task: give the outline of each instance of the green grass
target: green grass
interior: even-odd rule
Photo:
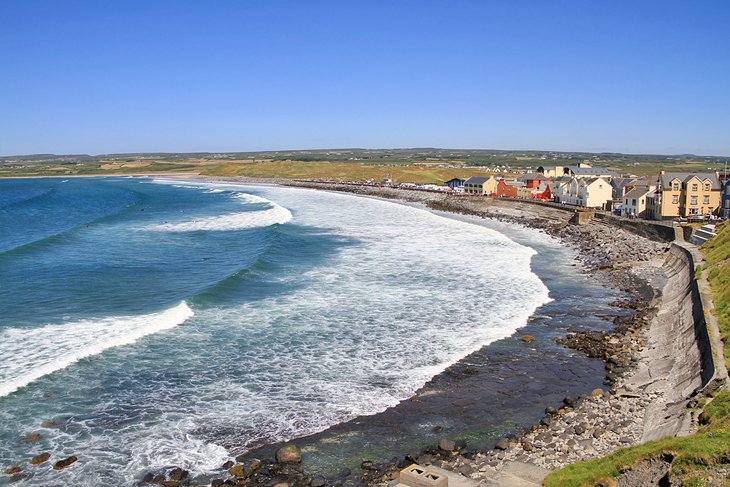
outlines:
[[[550,487],[592,486],[600,484],[644,460],[661,456],[665,452],[670,452],[674,457],[672,464],[672,475],[682,480],[683,485],[707,486],[706,467],[722,463],[730,463],[730,391],[725,390],[718,393],[702,412],[700,430],[694,435],[683,437],[671,437],[620,450],[602,458],[574,464],[553,472],[546,477],[544,485]],[[697,272],[705,272],[712,289],[716,315],[725,346],[724,351],[726,363],[730,366],[730,223],[725,223],[717,227],[717,236],[701,247],[706,262]]]

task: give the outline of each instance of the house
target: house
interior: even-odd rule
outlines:
[[[516,181],[509,181],[505,179],[499,179],[496,190],[496,196],[501,197],[509,197],[516,198],[518,194],[518,187]]]
[[[668,172],[662,171],[657,181],[657,190],[649,217],[658,220],[670,219],[680,217],[688,217],[713,213],[720,207],[722,189],[718,173],[690,173]]]
[[[619,177],[617,178],[612,178],[611,185],[613,189],[613,199],[618,201],[622,201],[625,194],[633,190],[636,186],[637,178],[629,178]]]
[[[728,219],[730,218],[730,179],[726,174],[726,178],[722,187],[721,205],[720,216],[721,218]]]
[[[564,166],[541,166],[537,168],[536,172],[542,175],[547,178],[555,178],[562,177],[564,173]]]
[[[656,189],[653,185],[651,186],[639,186],[626,193],[622,199],[622,206],[621,211],[623,216],[631,216],[643,218],[647,216],[647,201],[652,197]]]
[[[453,190],[457,188],[461,188],[463,187],[466,180],[464,179],[458,178],[454,178],[447,181],[443,184]]]
[[[540,184],[540,183],[544,181],[548,181],[550,178],[543,175],[539,173],[526,173],[519,178],[519,181],[524,182],[526,187],[532,189],[537,188]]]
[[[532,199],[537,199],[545,201],[552,201],[553,197],[551,187],[549,181],[543,181],[534,191],[532,195]]]
[[[468,194],[475,194],[492,195],[496,193],[497,181],[493,175],[488,177],[471,177],[464,182],[464,192]]]
[[[604,178],[609,181],[613,178],[618,177],[618,174],[605,168],[596,168],[588,166],[585,163],[577,166],[566,166],[564,169],[564,175],[571,177],[584,178]]]
[[[560,178],[555,181],[554,195],[557,201],[571,205],[595,208],[606,208],[612,199],[612,188],[609,181],[603,178],[583,178],[573,177],[567,180]]]

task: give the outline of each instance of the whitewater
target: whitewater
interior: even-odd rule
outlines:
[[[199,476],[215,472],[228,457],[264,444],[314,433],[357,416],[374,414],[399,403],[437,374],[466,355],[517,331],[538,307],[550,301],[548,289],[530,268],[535,251],[489,228],[439,216],[425,210],[384,201],[300,189],[158,179],[113,178],[90,181],[8,183],[0,203],[0,226],[11,231],[0,236],[0,283],[4,291],[0,304],[5,311],[0,319],[0,461],[9,465],[40,450],[79,456],[79,462],[62,473],[37,466],[31,483],[63,482],[76,485],[129,484],[156,469],[180,466]],[[36,431],[42,432],[40,443],[30,445],[17,439]],[[49,420],[58,427],[42,427]]]

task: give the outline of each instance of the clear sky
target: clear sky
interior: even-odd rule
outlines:
[[[707,1],[489,0],[460,1],[396,0],[276,1],[0,0],[0,155],[39,153],[75,153],[225,151],[360,147],[371,148],[420,147],[611,151],[639,153],[730,155],[730,0]]]

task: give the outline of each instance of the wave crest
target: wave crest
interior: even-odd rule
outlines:
[[[0,332],[0,356],[8,358],[0,369],[0,397],[8,395],[44,376],[65,368],[81,359],[98,354],[107,349],[133,343],[142,337],[175,327],[190,318],[194,314],[184,300],[176,306],[158,313],[135,316],[110,317],[97,320],[84,320],[76,322],[60,324],[50,324],[40,328],[9,328]]]

